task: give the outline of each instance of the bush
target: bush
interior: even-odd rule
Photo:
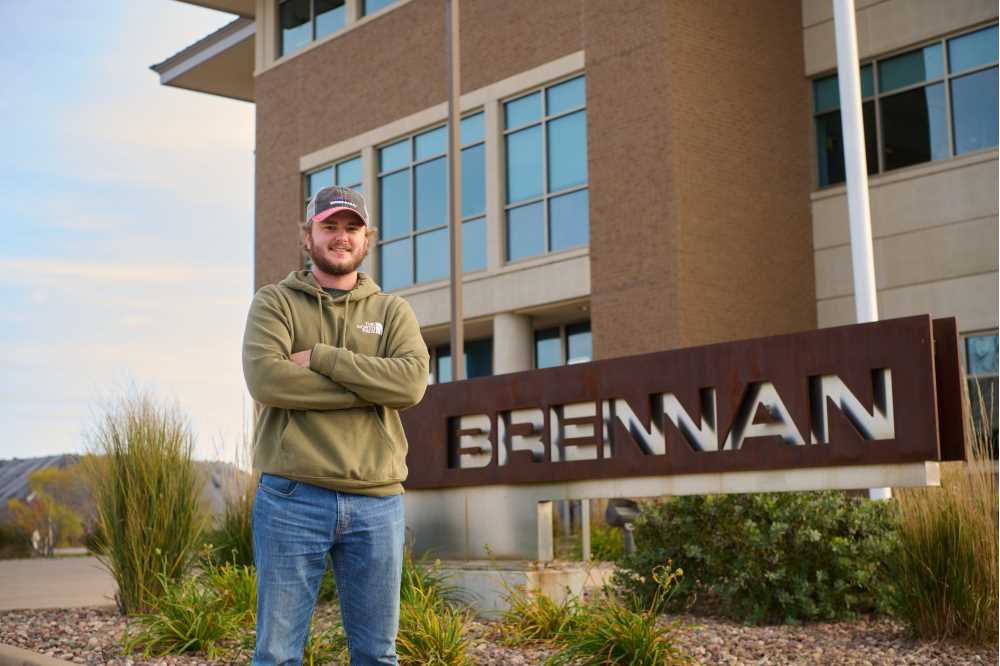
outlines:
[[[570,629],[578,614],[577,601],[569,594],[562,603],[557,603],[542,591],[535,589],[526,589],[523,585],[513,588],[506,586],[504,598],[508,608],[501,616],[501,640],[513,645],[519,645],[536,642],[551,642],[557,640]]]
[[[674,570],[669,563],[653,568],[650,574],[654,590],[648,599],[633,593],[626,593],[624,600],[606,587],[597,599],[577,607],[572,619],[557,639],[561,647],[547,662],[553,666],[601,666],[608,665],[655,666],[692,663],[690,657],[673,643],[680,626],[678,622],[664,623],[659,620],[659,613],[675,590],[675,582],[684,574],[680,569]]]
[[[317,633],[311,625],[304,650],[303,661],[304,666],[314,666],[318,664],[345,663],[349,660],[348,644],[345,631],[342,625],[338,622],[323,631]]]
[[[220,566],[209,566],[204,573],[208,583],[217,595],[221,608],[240,625],[252,628],[256,626],[257,582],[255,567],[245,565],[238,565],[228,562]]]
[[[187,421],[178,410],[159,406],[147,395],[140,394],[122,398],[107,409],[90,436],[93,453],[83,462],[95,502],[99,528],[98,557],[111,572],[117,584],[116,602],[122,614],[149,611],[154,599],[162,595],[165,582],[180,580],[192,561],[204,522],[203,515],[199,510],[200,482],[191,460],[193,437]]]
[[[212,658],[220,652],[222,642],[238,634],[239,623],[235,615],[226,611],[223,599],[215,588],[198,577],[188,576],[178,581],[161,571],[155,575],[160,586],[158,596],[148,599],[152,611],[135,617],[123,638],[124,649],[128,655],[141,646],[145,657],[203,651]]]
[[[624,558],[614,581],[628,590],[650,598],[657,587],[651,573],[658,564],[670,560],[689,573],[677,587],[669,606],[717,611],[748,623],[834,619],[883,607],[887,601],[881,591],[881,563],[895,547],[893,512],[889,504],[850,497],[838,491],[816,492],[680,497],[645,505],[636,524],[637,553]]]
[[[978,429],[971,428],[972,437],[968,447],[968,463],[943,464],[941,488],[900,489],[896,495],[899,512],[899,552],[887,562],[894,586],[894,609],[917,636],[930,639],[954,638],[974,642],[995,642],[998,637],[997,615],[998,611],[998,500],[997,478],[990,455],[992,432],[990,420],[986,419]],[[981,406],[980,413],[989,413]]]
[[[448,584],[437,563],[432,567],[420,562],[415,562],[407,549],[404,553],[404,560],[401,585],[400,621],[397,642],[398,662],[403,666],[463,666],[469,663],[467,655],[468,642],[464,635],[470,619],[468,612],[454,602],[455,588]]]
[[[3,522],[0,525],[0,559],[28,558],[31,554],[31,547],[30,536],[25,534],[12,524]]]

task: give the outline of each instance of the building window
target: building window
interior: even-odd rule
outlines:
[[[315,40],[342,29],[346,24],[346,6],[344,0],[280,0],[278,7],[279,32],[278,47],[278,57],[295,52]]]
[[[304,191],[305,195],[304,210],[312,196],[325,187],[336,185],[350,188],[363,193],[361,156],[356,156],[306,174]],[[312,268],[311,260],[306,254],[304,267],[308,270]]]
[[[513,261],[588,244],[589,238],[589,223],[585,89],[584,76],[576,77],[504,102],[504,138],[506,154],[506,260]]]
[[[535,368],[545,368],[592,361],[592,342],[590,321],[582,323],[536,330],[535,335]]]
[[[362,0],[361,5],[361,16],[366,16],[379,11],[384,8],[393,4],[398,0]]]
[[[1000,354],[997,333],[968,335],[964,339],[964,352],[973,425],[980,435],[987,434],[991,443],[993,458],[997,457],[997,444],[998,428],[997,419],[998,361]],[[992,434],[983,433],[988,427]]]
[[[492,339],[464,341],[464,351],[466,374],[467,379],[492,375]],[[452,368],[450,346],[445,345],[435,348],[432,363],[434,370],[432,382],[439,383],[452,381]]]
[[[449,276],[449,249],[447,171],[447,127],[443,125],[379,148],[379,205],[380,224],[379,261],[381,286],[386,292],[421,283],[445,279]],[[462,187],[462,256],[464,273],[486,269],[485,170],[484,124],[482,112],[463,118],[460,124]]]
[[[998,86],[998,29],[995,25],[947,39],[940,40],[910,51],[864,64],[861,68],[862,106],[868,172],[873,174],[997,146]],[[833,185],[845,181],[839,101],[838,77],[834,75],[813,81],[819,186]]]

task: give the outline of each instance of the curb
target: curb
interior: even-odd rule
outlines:
[[[4,644],[0,644],[0,666],[76,666],[71,662],[62,660],[32,652],[31,651]]]

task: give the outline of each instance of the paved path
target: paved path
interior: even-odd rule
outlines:
[[[94,557],[67,557],[69,558],[0,560],[0,610],[46,608],[60,608],[105,605],[114,605],[113,598],[116,588],[113,578]]]

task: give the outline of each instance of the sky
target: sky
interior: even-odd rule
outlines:
[[[197,458],[234,460],[250,407],[240,365],[240,346],[246,314],[253,294],[253,104],[160,85],[158,75],[148,68],[233,20],[233,16],[171,0],[105,0],[90,2],[0,0],[0,22],[6,33],[0,44],[0,405],[0,460],[87,451],[96,421],[109,402],[133,389],[148,391],[163,405],[175,405],[190,420]]]

